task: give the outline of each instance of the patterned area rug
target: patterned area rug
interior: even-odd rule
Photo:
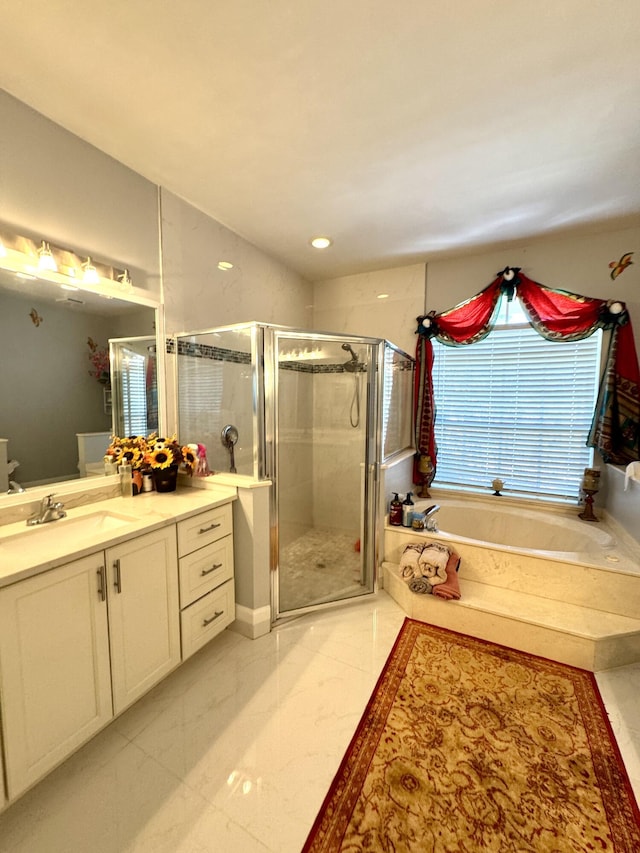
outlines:
[[[304,847],[302,853],[384,851],[390,853],[474,853],[478,851],[536,851],[609,851],[640,852],[640,815],[592,674],[407,618]]]

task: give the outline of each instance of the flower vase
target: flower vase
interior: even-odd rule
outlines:
[[[155,488],[157,492],[171,492],[176,490],[177,485],[178,465],[172,465],[166,468],[158,469],[153,469],[153,477]]]

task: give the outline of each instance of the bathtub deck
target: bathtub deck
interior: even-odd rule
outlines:
[[[462,597],[460,601],[446,601],[434,596],[413,593],[401,577],[398,563],[405,544],[423,539],[412,532],[393,528],[387,531],[383,567],[384,588],[403,608],[409,617],[594,672],[640,661],[640,626],[637,603],[640,599],[640,575],[604,571],[597,567],[569,566],[553,561],[520,561],[517,555],[506,553],[500,556],[488,549],[486,554],[476,549],[455,548],[462,555],[459,578]],[[537,583],[532,583],[532,571],[536,572]]]

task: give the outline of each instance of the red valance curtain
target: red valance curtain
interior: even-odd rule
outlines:
[[[507,267],[482,291],[470,299],[440,314],[434,312],[418,317],[414,411],[415,436],[418,460],[420,455],[430,455],[434,476],[437,463],[437,449],[435,439],[435,409],[431,371],[433,360],[432,338],[451,346],[470,344],[483,339],[493,328],[501,296],[511,299],[518,298],[533,328],[545,338],[560,342],[586,338],[600,328],[611,331],[609,348],[591,428],[585,444],[597,449],[605,461],[615,464],[627,464],[640,459],[640,373],[630,318],[624,303],[593,298],[546,287],[528,278],[517,268]],[[420,476],[414,476],[414,482],[420,482]]]

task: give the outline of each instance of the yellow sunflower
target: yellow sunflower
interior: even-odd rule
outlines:
[[[188,446],[183,446],[181,449],[183,463],[188,473],[192,474],[196,467],[197,463],[197,456],[195,452]]]
[[[167,468],[174,464],[173,455],[163,448],[159,449],[154,449],[146,455],[145,460],[152,468],[157,469]]]

